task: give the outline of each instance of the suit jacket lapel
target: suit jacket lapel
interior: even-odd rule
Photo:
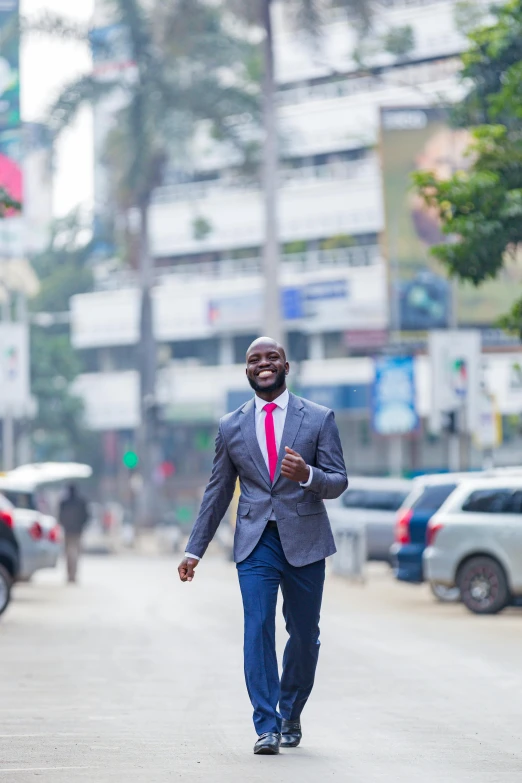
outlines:
[[[244,441],[249,451],[250,455],[266,484],[270,487],[271,485],[269,473],[264,459],[258,443],[255,422],[255,403],[253,398],[242,408],[242,414],[240,418],[240,426]]]
[[[285,446],[292,448],[302,423],[304,415],[304,407],[300,398],[290,392],[287,414],[279,451],[277,468],[274,480],[274,486],[280,477],[282,461],[286,453]]]

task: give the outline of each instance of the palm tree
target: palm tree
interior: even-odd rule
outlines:
[[[263,29],[263,52],[264,68],[263,91],[263,118],[264,134],[263,157],[263,179],[265,218],[264,246],[265,306],[265,330],[279,342],[283,341],[283,322],[281,308],[279,278],[278,186],[278,166],[279,162],[273,24],[273,8],[275,0],[227,0],[228,7],[232,13],[247,24]],[[317,39],[321,33],[323,13],[328,7],[346,9],[347,19],[351,18],[360,31],[367,29],[370,21],[371,0],[281,0],[296,27],[308,33],[312,39]]]
[[[6,189],[0,186],[0,219],[5,217],[7,213],[19,212],[22,206],[21,203],[13,199]]]
[[[108,141],[107,157],[111,165],[113,190],[118,207],[136,213],[139,218],[138,238],[141,299],[139,362],[140,378],[141,426],[138,435],[142,473],[144,480],[140,519],[146,522],[153,504],[152,479],[154,468],[154,422],[156,383],[156,348],[153,327],[151,292],[154,280],[154,269],[149,236],[149,210],[153,192],[162,182],[173,147],[182,145],[188,141],[198,120],[210,120],[221,138],[240,144],[226,118],[237,113],[256,111],[256,100],[246,83],[246,71],[241,65],[246,59],[247,45],[224,30],[218,9],[200,0],[179,0],[167,3],[157,0],[152,4],[143,0],[107,0],[113,23],[121,27],[133,73],[120,73],[110,79],[99,80],[95,75],[82,76],[66,86],[50,110],[50,124],[55,136],[69,125],[83,105],[96,103],[109,94],[122,95],[122,103]],[[77,31],[61,19],[47,16],[41,26],[48,32],[75,36]],[[111,44],[104,43],[100,54],[109,61],[113,59]],[[87,38],[96,40],[94,31],[89,31]]]

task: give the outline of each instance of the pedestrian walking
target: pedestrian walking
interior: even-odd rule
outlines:
[[[190,582],[231,501],[238,476],[241,488],[234,541],[234,552],[244,609],[244,668],[247,687],[254,711],[254,724],[258,737],[253,753],[271,755],[279,753],[280,747],[297,747],[302,739],[301,714],[312,690],[319,653],[319,621],[325,574],[325,558],[335,553],[334,539],[323,500],[340,496],[348,484],[339,433],[331,410],[289,393],[286,384],[289,368],[284,348],[268,337],[261,337],[251,345],[246,355],[246,376],[256,395],[249,402],[220,421],[212,473],[182,561],[178,569],[181,582]],[[279,678],[275,644],[276,605],[279,587],[283,597],[283,612],[289,637],[284,653],[282,674]]]
[[[81,539],[82,533],[88,519],[87,503],[79,494],[75,485],[69,485],[66,497],[61,501],[59,512],[59,521],[65,533],[65,547],[68,582],[75,583],[77,578],[78,563],[81,547]]]

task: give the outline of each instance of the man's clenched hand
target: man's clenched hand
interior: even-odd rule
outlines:
[[[300,454],[288,447],[285,447],[286,454],[282,462],[281,472],[284,477],[296,482],[302,483],[306,483],[310,476],[310,469],[303,459]]]
[[[195,575],[194,573],[195,569],[199,563],[199,560],[192,558],[184,558],[180,564],[178,568],[179,577],[182,582],[191,582]]]

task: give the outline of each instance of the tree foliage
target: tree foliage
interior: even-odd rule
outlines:
[[[494,10],[495,22],[470,34],[470,48],[463,56],[462,78],[469,87],[466,98],[455,113],[457,123],[472,127],[472,143],[469,150],[470,167],[465,171],[458,171],[448,180],[440,181],[429,171],[414,175],[415,185],[427,203],[438,211],[448,242],[433,248],[433,252],[446,266],[451,275],[477,285],[496,276],[519,256],[522,250],[522,89],[522,0],[514,0],[507,5]],[[522,306],[520,301],[503,320],[503,325],[522,334]]]
[[[207,120],[223,139],[241,143],[228,119],[230,115],[257,111],[257,100],[249,87],[247,67],[250,46],[225,29],[219,9],[201,0],[178,0],[172,3],[155,2],[146,3],[141,0],[108,0],[107,4],[114,24],[121,28],[122,35],[119,39],[99,41],[95,29],[89,33],[88,40],[93,40],[95,56],[110,63],[122,60],[122,46],[126,50],[127,68],[114,69],[111,76],[101,78],[95,73],[75,79],[63,89],[50,111],[50,122],[56,134],[69,125],[83,105],[98,103],[109,95],[118,95],[120,106],[108,143],[105,161],[109,168],[113,196],[117,204],[124,208],[148,204],[153,190],[162,183],[169,160],[187,161],[186,145],[193,136],[195,122]],[[54,33],[60,35],[69,28],[62,19],[55,19]],[[44,30],[52,34],[53,27],[48,18]]]
[[[32,391],[37,400],[38,408],[36,419],[32,423],[33,444],[38,459],[89,459],[91,448],[90,438],[83,425],[83,403],[73,392],[72,385],[81,369],[80,361],[71,345],[67,323],[53,323],[53,315],[66,313],[69,309],[70,296],[90,290],[92,286],[92,273],[89,265],[92,249],[92,242],[84,221],[77,211],[53,224],[48,247],[33,259],[33,265],[41,281],[40,292],[31,303],[34,324],[31,329],[31,369]],[[37,324],[47,317],[50,323],[44,327]]]
[[[306,32],[314,38],[320,37],[325,17],[325,12],[329,9],[339,9],[345,11],[347,16],[361,32],[365,32],[369,29],[372,17],[372,0],[283,0],[283,5],[296,29]],[[248,25],[263,27],[263,7],[266,3],[273,4],[274,0],[252,0],[248,3],[241,0],[226,0],[226,5],[233,15]]]
[[[407,57],[415,47],[415,38],[414,31],[411,25],[404,25],[406,26],[394,27],[389,30],[384,37],[383,43],[386,51],[395,56],[401,58]]]
[[[5,217],[6,214],[20,211],[21,205],[18,201],[14,200],[10,195],[4,188],[0,187],[0,219]]]

